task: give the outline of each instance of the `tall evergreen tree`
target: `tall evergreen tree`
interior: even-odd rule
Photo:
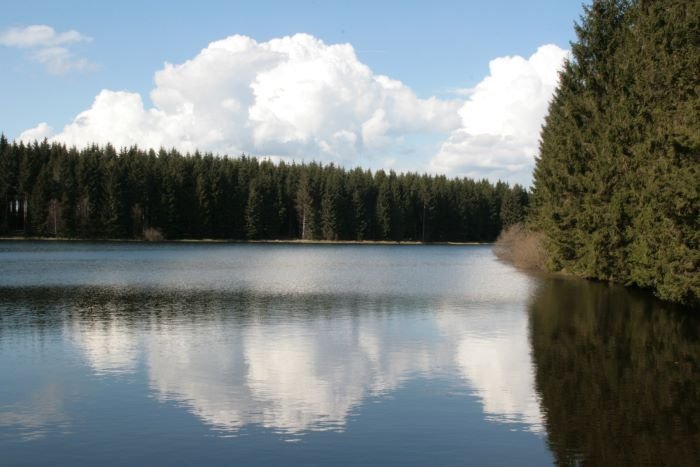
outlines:
[[[261,190],[258,186],[255,180],[251,182],[245,214],[246,228],[246,237],[253,240],[262,238],[264,233],[263,218],[262,220],[263,215],[262,211],[263,207],[263,196]]]
[[[10,202],[11,189],[16,184],[13,180],[13,176],[15,172],[13,165],[13,156],[11,152],[12,147],[9,143],[4,134],[0,134],[0,234],[7,232],[9,228]]]
[[[696,2],[673,0],[667,2],[611,0],[595,0],[586,10],[580,25],[576,29],[578,40],[572,47],[572,58],[561,73],[559,87],[552,101],[541,137],[540,153],[535,170],[532,225],[545,233],[551,268],[587,277],[616,281],[654,290],[660,297],[691,304],[697,303],[700,292],[700,201],[700,100],[700,25],[700,5]]]
[[[315,212],[313,208],[313,201],[311,183],[308,173],[302,174],[296,194],[296,205],[299,216],[299,220],[301,233],[301,238],[305,240],[312,239],[314,235],[313,230]]]
[[[339,228],[338,210],[340,202],[340,188],[338,179],[332,174],[327,178],[321,202],[321,218],[323,239],[328,240],[337,240]]]
[[[528,203],[528,195],[526,190],[521,186],[516,184],[512,189],[508,189],[504,191],[500,208],[500,219],[503,226],[505,228],[515,224],[521,223],[525,221],[526,214],[526,210]]]

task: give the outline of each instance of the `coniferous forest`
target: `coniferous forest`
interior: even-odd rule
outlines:
[[[44,141],[27,144],[0,139],[0,235],[51,236],[69,238],[230,239],[381,240],[394,241],[459,242],[495,240],[503,228],[527,220],[528,228],[541,234],[548,269],[652,290],[663,299],[694,305],[700,298],[700,1],[594,0],[577,25],[571,58],[565,64],[542,131],[531,194],[518,185],[416,174],[341,168],[333,165],[275,163],[246,156],[231,158],[207,154],[91,146],[82,150]]]
[[[246,156],[232,158],[201,154],[183,155],[174,150],[144,151],[137,148],[89,147],[82,150],[44,141],[26,145],[0,137],[0,234],[70,238],[245,239],[370,240],[447,242],[494,241],[503,227],[523,220],[528,199],[527,192],[520,186],[435,176],[356,169],[348,170],[332,165],[275,163]]]
[[[551,104],[541,136],[540,153],[534,174],[533,207],[530,217],[531,228],[545,234],[549,268],[585,277],[609,280],[652,290],[663,299],[697,305],[700,288],[700,1],[596,0],[587,8],[576,30],[578,40],[572,44],[572,57],[560,75],[560,83]]]

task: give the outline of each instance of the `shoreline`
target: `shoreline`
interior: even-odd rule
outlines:
[[[0,237],[0,242],[23,241],[52,242],[82,242],[105,243],[133,243],[156,244],[184,243],[187,244],[214,244],[218,243],[223,244],[288,244],[311,245],[382,245],[413,246],[420,245],[469,246],[494,245],[495,242],[430,242],[412,241],[350,240],[313,240],[291,239],[242,240],[230,239],[181,239],[150,241],[143,239],[101,239],[79,238],[47,237]]]

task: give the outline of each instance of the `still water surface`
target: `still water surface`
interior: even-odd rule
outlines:
[[[497,261],[489,246],[428,246],[60,243],[4,242],[0,244],[0,464],[103,464],[376,465],[547,465],[553,463],[603,465],[695,465],[700,459],[700,323],[692,314],[663,305],[648,296],[604,284],[529,276]]]

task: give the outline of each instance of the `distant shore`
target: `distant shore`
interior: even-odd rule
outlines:
[[[145,239],[102,239],[80,238],[48,237],[0,237],[0,242],[7,241],[32,241],[63,242],[77,242],[132,243],[150,243],[154,244],[167,243],[200,243],[245,244],[280,244],[337,245],[448,245],[461,246],[492,245],[494,242],[431,242],[409,241],[387,241],[365,240],[361,241],[345,240],[313,240],[291,239],[257,240],[213,239],[181,239],[150,241]]]

